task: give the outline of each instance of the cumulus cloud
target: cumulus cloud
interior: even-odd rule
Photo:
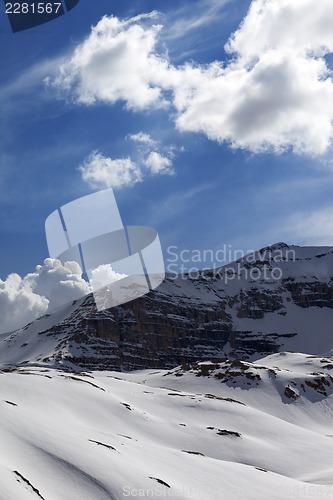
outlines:
[[[148,156],[145,161],[145,165],[150,171],[153,175],[160,174],[167,174],[172,175],[174,172],[171,159],[168,158],[153,150]]]
[[[276,51],[272,51],[263,55],[250,71],[237,63],[224,70],[218,68],[203,76],[202,81],[190,97],[186,97],[179,107],[180,111],[176,126],[182,131],[203,132],[211,139],[221,142],[227,141],[235,148],[248,149],[253,152],[270,151],[280,152],[290,147],[297,153],[322,154],[327,150],[331,143],[333,132],[331,121],[333,117],[333,88],[331,78],[326,78],[327,70],[324,60],[300,58],[292,54],[287,56]]]
[[[202,131],[210,138],[221,142],[228,141],[235,147],[246,148],[254,152],[273,150],[278,152],[291,147],[298,153],[322,154],[328,149],[332,142],[333,90],[331,75],[322,56],[333,50],[333,35],[328,23],[333,21],[333,5],[324,0],[320,8],[311,0],[291,3],[286,0],[254,0],[242,25],[230,39],[226,48],[235,57],[226,68],[218,63],[202,72],[201,78],[192,95],[187,95],[179,107],[180,113],[177,123],[180,130]]]
[[[82,272],[80,266],[77,262],[67,262],[63,264],[57,259],[46,258],[43,265],[37,265],[35,272],[28,274],[23,278],[16,274],[10,274],[5,281],[0,280],[0,334],[20,328],[39,317],[62,305],[78,299],[115,281],[125,278],[126,275],[115,272],[110,264],[101,265],[96,269],[92,271],[90,283],[86,282],[82,277]]]
[[[96,269],[92,271],[92,275],[91,278],[90,283],[94,291],[96,291],[114,282],[127,277],[128,275],[115,272],[110,264],[103,264]]]
[[[125,101],[128,108],[137,109],[142,109],[155,105],[162,106],[161,89],[154,83],[158,76],[159,72],[164,70],[165,61],[155,53],[158,32],[162,26],[154,25],[145,28],[145,21],[155,19],[156,12],[150,14],[138,16],[126,21],[122,21],[115,17],[103,17],[99,23],[93,27],[90,35],[83,43],[78,46],[68,61],[61,65],[56,84],[66,89],[75,87],[75,99],[80,103],[92,104],[97,100],[114,103],[119,100]]]
[[[50,258],[45,260],[43,265],[37,265],[35,273],[30,273],[23,278],[16,274],[9,275],[5,281],[0,280],[0,333],[10,331],[21,327],[64,303],[77,299],[91,292],[91,288],[81,277],[81,270],[79,265],[75,262],[66,262],[63,266],[59,260]]]
[[[142,180],[142,174],[138,165],[129,158],[114,159],[104,156],[97,151],[93,151],[79,168],[81,172],[82,178],[91,188],[120,188],[126,186],[130,186]]]
[[[320,57],[333,50],[332,24],[333,20],[333,14],[332,3],[328,0],[322,0],[318,3],[313,0],[303,0],[296,2],[288,2],[288,0],[254,0],[251,4],[248,14],[238,30],[233,34],[228,43],[229,51],[238,54],[243,59],[248,61],[252,60],[268,50],[272,49],[278,49],[282,51],[292,51],[298,53],[308,54]]]
[[[331,0],[302,0],[294,3],[289,0],[253,0],[247,15],[238,29],[230,38],[225,48],[232,58],[227,62],[221,59],[205,66],[191,62],[181,66],[172,65],[158,44],[161,26],[152,24],[155,13],[123,21],[113,17],[104,17],[92,30],[88,37],[60,67],[55,85],[72,93],[77,102],[92,104],[97,100],[111,104],[117,101],[124,101],[127,107],[136,110],[173,105],[176,125],[180,131],[204,133],[210,139],[254,152],[269,151],[280,152],[291,148],[295,153],[322,154],[330,148],[333,136],[333,87],[331,75],[324,56],[333,52],[333,5]]]

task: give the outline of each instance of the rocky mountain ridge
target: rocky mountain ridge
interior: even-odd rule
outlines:
[[[150,368],[171,368],[185,363],[222,358],[253,360],[282,350],[319,354],[330,353],[333,347],[333,247],[296,247],[279,243],[260,250],[228,265],[196,276],[167,276],[161,286],[147,295],[129,303],[107,310],[98,312],[94,304],[93,297],[89,296],[44,317],[11,334],[0,341],[0,364],[41,364],[77,367],[92,370],[128,370]]]

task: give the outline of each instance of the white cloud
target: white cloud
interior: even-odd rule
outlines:
[[[81,270],[79,265],[74,262],[67,262],[63,265],[57,259],[46,259],[43,266],[36,266],[36,271],[22,278],[17,274],[10,274],[5,281],[0,280],[0,314],[1,320],[0,329],[0,333],[10,331],[21,327],[64,303],[77,299],[91,292],[91,288],[81,277]]]
[[[129,158],[114,159],[106,157],[94,150],[79,168],[81,172],[82,178],[91,188],[120,188],[126,186],[130,186],[142,180],[142,175],[139,166]]]
[[[156,144],[156,141],[153,140],[150,135],[141,131],[135,134],[131,134],[127,136],[128,139],[134,142],[147,145],[150,146],[152,146]]]
[[[127,277],[127,275],[118,273],[113,270],[111,264],[102,264],[97,269],[93,270],[91,278],[90,283],[94,291],[96,291],[114,282]]]
[[[174,172],[171,159],[168,158],[153,150],[148,156],[145,161],[145,165],[150,171],[153,175],[160,174],[167,174],[172,175]]]
[[[194,88],[187,91],[186,99],[181,102],[178,123],[179,129],[204,132],[210,138],[221,142],[228,141],[235,147],[248,149],[254,152],[269,150],[279,151],[291,147],[298,153],[322,154],[330,147],[333,135],[332,123],[333,113],[333,84],[324,59],[320,57],[333,50],[333,33],[329,27],[333,19],[333,4],[325,0],[320,7],[312,0],[291,3],[286,0],[254,0],[245,21],[227,43],[227,50],[236,56],[228,66],[216,65],[201,71],[201,80]]]
[[[78,102],[92,104],[97,100],[112,103],[122,99],[129,108],[142,109],[155,105],[162,105],[161,89],[154,83],[160,72],[164,70],[165,61],[154,53],[157,41],[157,34],[161,27],[156,25],[145,28],[142,24],[148,19],[154,19],[157,13],[153,13],[147,15],[135,17],[127,21],[122,21],[115,17],[103,17],[100,21],[92,30],[88,38],[78,46],[71,57],[61,65],[56,84],[64,89],[75,87],[75,97]]]
[[[137,110],[163,106],[168,101],[176,110],[176,126],[181,131],[205,133],[212,140],[229,143],[235,148],[247,149],[253,152],[268,151],[280,152],[291,148],[297,153],[322,154],[330,148],[333,137],[333,83],[324,56],[333,51],[333,5],[331,0],[301,0],[293,2],[289,0],[253,0],[249,12],[237,31],[231,37],[225,49],[233,56],[228,63],[217,61],[205,66],[191,62],[182,66],[174,66],[158,48],[158,35],[161,27],[147,23],[156,14],[137,17],[124,22],[114,17],[105,17],[94,27],[86,40],[78,46],[71,57],[61,66],[55,84],[64,90],[72,91],[78,102],[92,104],[97,100],[112,104],[120,99],[130,108]]]
[[[318,3],[314,0],[304,0],[292,2],[285,0],[254,0],[251,4],[248,14],[240,27],[230,39],[228,45],[230,52],[238,54],[244,61],[248,62],[260,56],[267,51],[274,49],[285,52],[290,51],[295,53],[321,56],[333,50],[332,24],[333,20],[333,9],[331,0],[322,0]]]
[[[333,88],[331,79],[325,79],[327,71],[323,60],[308,59],[292,54],[285,55],[276,50],[264,54],[252,69],[248,70],[236,62],[226,69],[218,68],[211,68],[202,74],[202,80],[193,92],[190,88],[178,107],[180,112],[177,121],[178,128],[183,131],[203,132],[211,139],[221,142],[228,141],[235,148],[243,148],[255,152],[272,150],[278,152],[290,147],[297,153],[322,154],[327,150],[331,143],[333,132],[331,121],[333,117]]]
[[[159,145],[158,141],[153,140],[149,134],[142,132],[129,135],[126,138],[137,144],[137,150],[134,155],[135,161],[131,157],[117,159],[113,159],[105,156],[97,151],[93,151],[78,168],[81,173],[82,180],[90,187],[103,189],[108,188],[121,188],[131,186],[142,181],[149,175],[171,175],[175,173],[173,168],[174,146],[162,148],[163,155],[159,150]]]

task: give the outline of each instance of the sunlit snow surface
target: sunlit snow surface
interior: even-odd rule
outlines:
[[[280,353],[258,361],[237,366],[205,363],[164,371],[147,370],[129,373],[108,372],[76,373],[36,367],[7,368],[0,373],[1,388],[0,407],[1,416],[0,437],[0,500],[38,499],[53,500],[86,500],[137,498],[172,498],[210,500],[268,499],[279,500],[300,498],[333,499],[333,385],[329,382],[333,372],[333,359]],[[323,378],[327,381],[320,389],[313,388],[313,380]],[[229,380],[222,380],[220,374],[229,369]],[[286,386],[295,392],[291,397],[285,395]]]

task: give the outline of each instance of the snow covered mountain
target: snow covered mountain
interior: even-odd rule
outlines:
[[[204,276],[168,277],[159,289],[133,302],[107,311],[97,312],[91,295],[67,305],[17,331],[0,336],[1,423],[0,428],[0,500],[122,500],[126,498],[179,498],[183,500],[292,500],[296,498],[333,499],[333,248],[290,247],[278,244]],[[147,367],[151,369],[124,372],[120,370]]]
[[[92,295],[65,306],[13,333],[0,337],[0,363],[11,365],[39,364],[64,366],[95,370],[103,369],[122,370],[153,368],[171,368],[183,363],[216,358],[230,358],[254,360],[274,352],[289,351],[321,355],[333,353],[333,247],[295,247],[280,243],[263,249],[220,269],[208,271],[197,276],[168,276],[159,288],[148,295],[129,303],[109,310],[97,312]]]

